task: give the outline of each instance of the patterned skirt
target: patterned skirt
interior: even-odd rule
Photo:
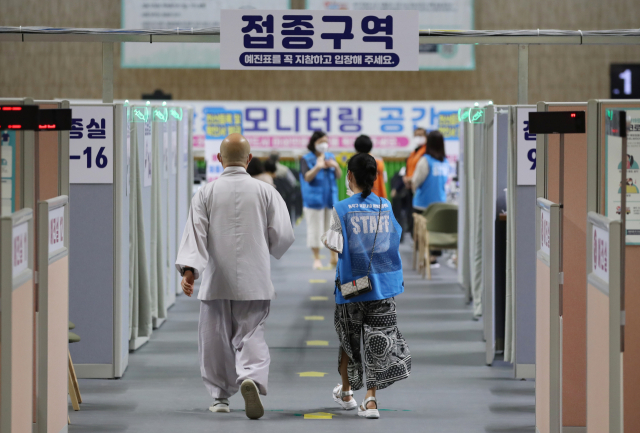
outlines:
[[[336,304],[334,323],[341,345],[338,361],[338,370],[341,360],[342,348],[349,358],[348,367],[348,376],[351,387],[355,390],[361,389],[364,384],[363,371],[366,376],[366,386],[368,390],[374,387],[378,390],[384,389],[399,380],[405,379],[410,375],[411,367],[411,357],[408,345],[397,327],[396,305],[394,298],[381,300],[341,304]],[[361,340],[364,348],[364,363],[361,352]]]

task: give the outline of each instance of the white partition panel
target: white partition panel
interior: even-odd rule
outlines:
[[[69,287],[69,204],[67,196],[61,196],[38,203],[38,228],[37,251],[39,267],[38,274],[38,308],[37,375],[37,432],[42,433],[58,433],[67,431],[68,355]]]
[[[192,113],[190,109],[183,108],[183,115],[181,120],[177,123],[178,129],[178,147],[177,170],[178,168],[177,179],[176,207],[175,209],[177,226],[176,231],[175,244],[177,249],[180,243],[186,222],[189,210],[193,180],[191,171],[193,165],[191,155],[191,119]],[[176,272],[176,276],[173,285],[177,294],[183,293],[180,284],[181,276]],[[172,268],[177,255],[173,255],[169,257]]]
[[[622,277],[620,262],[621,222],[612,220],[594,212],[589,212],[587,219],[587,397],[587,433],[622,433],[622,393],[621,310],[621,297],[620,284]]]
[[[131,292],[130,299],[131,331],[129,349],[135,350],[148,341],[152,331],[152,309],[151,290],[149,273],[150,265],[151,188],[152,182],[152,122],[150,114],[150,107],[142,106],[132,106],[130,119],[131,124],[132,172],[130,182],[131,198],[130,202],[131,214],[130,220],[131,234],[131,246],[130,250],[131,262],[130,282]]]
[[[562,412],[561,385],[561,336],[560,287],[561,229],[560,225],[562,209],[559,205],[539,197],[537,201],[536,224],[536,249],[537,253],[536,274],[536,392],[536,430],[540,433],[561,433],[561,416]]]
[[[168,275],[166,287],[167,303],[167,307],[171,306],[175,303],[176,293],[176,279],[177,271],[174,264],[177,253],[177,213],[176,208],[178,203],[177,199],[178,189],[178,123],[180,120],[175,117],[179,112],[172,107],[170,110],[168,126],[169,130],[168,175],[168,186],[167,191],[168,199],[166,207],[167,211],[167,245],[164,260],[165,261]]]
[[[152,148],[152,181],[150,207],[151,214],[150,219],[150,274],[151,290],[153,306],[152,313],[154,329],[159,328],[166,319],[167,308],[166,301],[166,291],[168,271],[165,260],[167,240],[167,208],[168,160],[167,155],[169,144],[167,117],[167,107],[153,107],[152,112],[153,123]]]
[[[543,161],[539,150],[536,157],[536,135],[528,133],[528,113],[537,109],[532,105],[509,106],[508,168],[507,191],[507,308],[507,316],[505,346],[505,359],[513,363],[515,377],[520,379],[535,378],[536,342],[536,267],[531,265],[536,261],[535,243],[536,239],[535,223],[536,219],[536,180],[530,176],[530,170],[536,168],[536,161]]]
[[[33,367],[34,331],[33,315],[34,303],[33,268],[34,262],[33,258],[34,252],[30,246],[34,235],[33,224],[33,213],[31,209],[24,209],[2,217],[0,225],[1,236],[0,277],[0,299],[2,303],[2,313],[0,317],[0,347],[2,348],[0,360],[0,431],[11,433],[31,432],[33,424],[33,398],[32,391],[34,374]]]

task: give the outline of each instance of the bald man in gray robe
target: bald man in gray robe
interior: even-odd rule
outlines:
[[[270,254],[279,260],[294,241],[294,233],[285,202],[274,187],[247,174],[246,169],[252,157],[248,141],[239,134],[230,134],[222,143],[218,157],[224,169],[219,179],[202,187],[193,198],[187,222],[176,261],[176,267],[181,273],[183,291],[189,296],[193,295],[194,280],[203,277],[197,299],[201,300],[199,326],[199,353],[201,373],[205,386],[215,401],[209,409],[213,412],[230,412],[228,399],[240,389],[245,401],[246,416],[255,420],[265,414],[259,394],[266,395],[270,358],[269,351],[264,338],[264,327],[275,292],[270,276]]]

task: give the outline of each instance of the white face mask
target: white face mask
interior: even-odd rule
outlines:
[[[412,140],[414,147],[418,147],[424,145],[426,142],[426,137],[422,136],[414,136],[412,139]]]
[[[328,143],[324,142],[322,143],[320,143],[316,144],[316,150],[321,153],[324,153],[328,151]]]
[[[354,196],[354,192],[351,190],[349,182],[349,177],[348,175],[345,179],[346,187],[346,193],[350,198],[353,194]]]

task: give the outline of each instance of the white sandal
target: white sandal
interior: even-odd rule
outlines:
[[[348,401],[344,401],[342,397],[353,396],[353,391],[342,392],[342,385],[338,384],[333,390],[332,396],[334,401],[340,405],[344,410],[351,410],[356,409],[357,403],[353,397]]]
[[[213,405],[208,409],[212,412],[217,412],[228,413],[230,412],[228,399],[224,398],[218,398],[220,399],[215,399]]]
[[[364,417],[368,419],[379,419],[379,412],[377,408],[377,402],[376,398],[372,396],[367,398],[363,401],[362,405],[358,407],[358,416]],[[371,401],[376,402],[376,409],[367,409],[367,404]]]

